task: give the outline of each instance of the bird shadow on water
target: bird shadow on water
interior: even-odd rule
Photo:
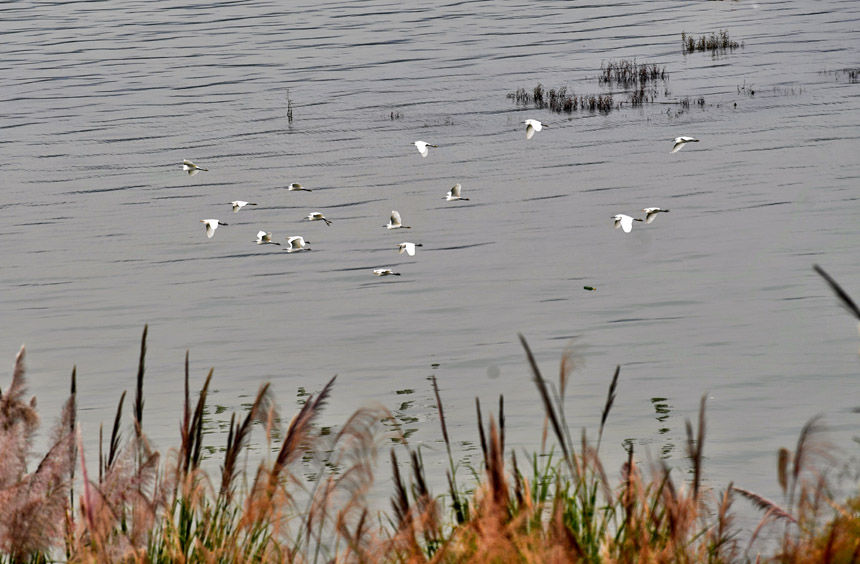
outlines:
[[[377,268],[380,266],[377,264],[370,265],[365,265],[354,267],[348,267],[333,269],[324,272],[344,272],[365,271],[372,272],[373,268]],[[390,263],[385,266],[392,268],[402,266],[398,263]]]
[[[381,287],[385,285],[395,284],[399,285],[408,284],[412,284],[416,282],[415,280],[405,279],[401,276],[392,277],[388,275],[385,280],[381,279],[375,281],[365,282],[357,286],[362,289]]]
[[[324,206],[327,208],[337,208],[352,207],[376,202],[385,201],[381,198],[372,199],[362,200],[351,202],[339,204],[332,204]]]
[[[425,252],[439,251],[456,250],[466,249],[476,247],[495,244],[495,242],[485,242],[454,246],[434,248],[426,249]]]
[[[523,199],[522,201],[527,202],[543,200],[548,200],[552,199],[565,198],[570,196],[570,194],[555,194],[557,195],[541,196],[530,198]]]
[[[196,199],[206,197],[206,194],[176,194],[178,195],[160,196],[155,196],[151,198],[152,201],[161,200],[189,199]]]

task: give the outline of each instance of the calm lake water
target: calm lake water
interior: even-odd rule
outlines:
[[[531,450],[539,445],[543,413],[517,335],[525,334],[547,376],[555,378],[562,353],[571,348],[579,361],[566,398],[569,422],[595,434],[611,373],[621,364],[619,389],[602,448],[612,473],[624,457],[622,442],[633,441],[641,458],[683,462],[684,418],[694,417],[702,394],[708,395],[707,480],[720,489],[729,481],[778,499],[775,450],[793,446],[801,426],[812,416],[823,413],[830,440],[848,455],[857,453],[860,356],[856,324],[811,267],[818,262],[859,299],[860,87],[842,70],[860,67],[860,3],[851,0],[732,2],[390,2],[281,2],[17,2],[0,4],[0,131],[3,197],[0,203],[0,356],[10,367],[20,343],[27,343],[30,383],[48,430],[65,398],[71,366],[78,365],[82,429],[93,457],[100,421],[109,426],[121,391],[133,389],[141,328],[150,324],[144,427],[158,448],[177,445],[184,352],[189,348],[195,388],[214,366],[213,422],[223,424],[269,380],[287,418],[301,397],[339,375],[323,423],[336,425],[362,404],[380,403],[395,412],[432,469],[446,466],[429,375],[437,375],[459,461],[477,463],[474,397],[490,411],[504,393],[509,444]],[[608,92],[596,81],[602,63],[625,58],[665,66],[668,76],[653,104],[609,112],[560,114],[518,106],[505,94],[540,83],[586,95]],[[682,53],[681,33],[705,34],[722,29],[744,46],[724,54]],[[310,240],[314,252],[292,254],[252,243],[259,229]],[[612,228],[611,216],[650,206],[672,209],[628,234]],[[527,142],[521,121],[537,117],[551,126]],[[410,231],[383,229],[392,208],[400,211]],[[208,240],[199,219],[218,218],[229,224]],[[457,181],[470,202],[446,202],[441,197]],[[671,139],[680,134],[702,139],[673,155]],[[440,145],[423,160],[411,143],[419,138]],[[179,165],[187,157],[210,170],[188,177]],[[423,243],[415,257],[396,254],[397,242]],[[259,203],[234,214],[227,202],[238,199]],[[392,267],[401,277],[375,278],[376,267]],[[334,223],[301,221],[317,209]],[[300,182],[313,192],[287,192],[290,182]],[[208,444],[221,447],[226,437],[214,434]]]

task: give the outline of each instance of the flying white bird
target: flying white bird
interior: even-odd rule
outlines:
[[[252,206],[256,206],[258,204],[245,201],[237,201],[239,200],[231,202],[232,208],[234,213],[236,213],[242,208],[248,205]]]
[[[400,273],[395,272],[390,269],[386,268],[379,268],[373,270],[373,274],[377,276],[390,276],[388,275],[400,276]]]
[[[324,217],[324,215],[320,212],[311,212],[305,219],[309,221],[324,221],[327,225],[331,225],[332,221]]]
[[[261,230],[257,233],[256,244],[260,245],[261,244],[271,244],[280,246],[280,243],[274,242],[272,241],[272,237],[271,232],[266,232]]]
[[[412,227],[408,226],[402,225],[402,220],[400,215],[398,211],[394,210],[391,213],[390,220],[388,224],[384,225],[387,229],[410,228]]]
[[[665,209],[658,207],[648,207],[641,210],[646,214],[645,219],[644,218],[645,223],[651,223],[655,218],[658,213],[665,213],[670,211],[669,209]]]
[[[199,167],[191,161],[186,159],[187,160],[183,160],[182,169],[188,174],[192,176],[196,174],[200,171],[208,171],[208,169]]]
[[[438,148],[438,145],[431,144],[420,140],[413,143],[421,155],[422,157],[426,157],[429,153],[428,147]]]
[[[311,189],[307,189],[302,185],[298,183],[291,183],[288,187],[289,192],[290,191],[312,191]]]
[[[220,226],[227,226],[228,224],[222,222],[217,219],[201,219],[200,222],[203,222],[205,226],[205,231],[208,238],[212,238],[214,235],[216,229]]]
[[[682,136],[674,138],[674,145],[671,154],[680,151],[687,143],[694,142],[699,142],[699,140],[695,138],[687,136]]]
[[[638,218],[634,218],[630,216],[622,214],[618,214],[613,216],[614,224],[615,228],[621,228],[625,233],[629,233],[632,229],[633,221],[638,221],[640,222],[644,220]]]
[[[461,191],[462,187],[461,184],[457,183],[449,190],[444,198],[448,201],[459,200],[470,200],[468,198],[461,197]]]
[[[549,127],[538,120],[532,119],[527,119],[522,122],[526,124],[526,136],[527,140],[532,138],[536,132],[540,132],[543,127]]]
[[[304,240],[302,236],[290,236],[286,238],[288,247],[287,245],[286,251],[289,252],[310,251],[309,242]]]
[[[409,242],[402,242],[398,244],[398,250],[399,254],[403,254],[405,252],[410,256],[414,256],[416,251],[415,252],[416,247],[420,247],[424,245],[420,244],[417,244]]]

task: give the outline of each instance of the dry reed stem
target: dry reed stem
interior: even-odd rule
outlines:
[[[557,416],[556,411],[550,399],[546,384],[541,374],[538,366],[524,336],[521,333],[519,336],[521,343],[525,350],[528,362],[532,370],[533,379],[537,387],[542,400],[545,412],[551,423],[565,460],[573,476],[579,476],[580,473],[572,459],[572,454],[569,450]]]
[[[603,411],[601,415],[597,444],[595,448],[595,453],[599,452],[601,442],[606,421],[616,398],[616,390],[618,379],[620,372],[620,365],[618,365],[615,371],[608,390],[607,397]]]

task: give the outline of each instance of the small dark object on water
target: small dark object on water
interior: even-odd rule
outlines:
[[[584,286],[583,288],[588,291],[596,291],[596,287],[590,286]]]
[[[438,368],[440,365],[440,363],[432,363],[431,366],[431,368]]]

